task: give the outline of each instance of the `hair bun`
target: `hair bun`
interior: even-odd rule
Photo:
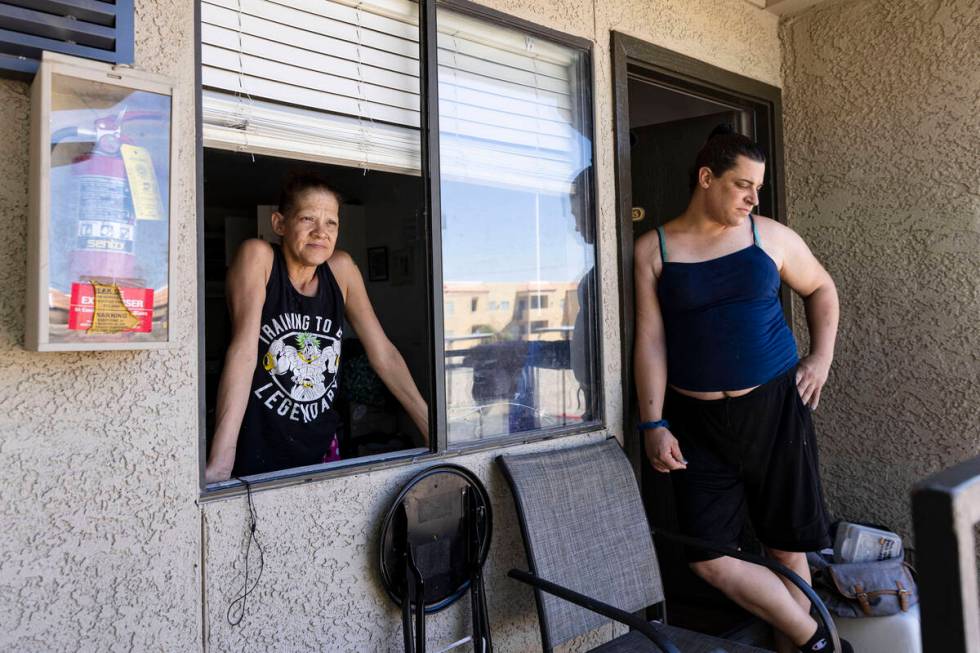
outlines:
[[[724,136],[728,135],[737,134],[733,126],[729,123],[720,123],[713,129],[708,138],[709,140],[717,136]]]

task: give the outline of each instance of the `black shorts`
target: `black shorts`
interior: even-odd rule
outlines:
[[[830,546],[829,520],[823,499],[814,429],[809,408],[804,405],[796,387],[795,368],[742,396],[715,400],[698,400],[667,389],[664,413],[688,463],[686,470],[672,473],[681,530],[686,534],[721,546],[737,547],[747,511],[757,536],[766,547],[788,551],[814,551]],[[713,559],[721,555],[690,549],[686,553],[691,562]]]

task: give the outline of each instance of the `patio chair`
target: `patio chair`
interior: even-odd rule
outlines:
[[[406,653],[426,653],[426,615],[442,611],[470,591],[472,635],[442,650],[446,651],[470,641],[477,653],[493,653],[483,578],[483,566],[489,551],[492,531],[492,511],[489,497],[481,481],[470,471],[457,465],[441,464],[422,470],[404,486],[387,512],[382,525],[380,541],[380,569],[382,582],[389,595],[402,611],[404,649]]]
[[[665,602],[653,540],[634,475],[627,458],[615,439],[608,439],[602,443],[522,455],[502,455],[497,460],[510,484],[524,540],[530,572],[514,569],[508,575],[534,588],[544,652],[614,620],[630,627],[629,632],[592,650],[604,653],[648,651],[707,653],[756,653],[766,650],[667,625]],[[792,580],[813,602],[818,618],[829,628],[837,651],[840,647],[833,622],[814,591],[792,571],[774,561],[733,550],[723,549],[684,537],[657,533],[684,543],[763,565]],[[654,607],[657,620],[649,621],[643,616],[646,608]]]

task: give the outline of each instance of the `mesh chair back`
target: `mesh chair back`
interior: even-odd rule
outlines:
[[[541,577],[629,612],[634,612],[661,601],[663,593],[654,547],[634,474],[625,455],[615,440],[609,439],[601,443],[567,449],[522,455],[504,455],[498,459],[511,485],[524,536],[531,571]],[[538,593],[539,616],[545,648],[555,646],[609,622],[606,618],[548,594]]]

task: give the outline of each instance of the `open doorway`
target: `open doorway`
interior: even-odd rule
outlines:
[[[621,289],[624,416],[624,443],[641,483],[648,517],[653,526],[672,531],[679,531],[671,480],[668,475],[656,473],[646,461],[636,426],[636,399],[632,373],[634,321],[633,289],[633,246],[636,238],[683,213],[690,198],[689,176],[697,153],[715,127],[723,122],[758,142],[768,154],[764,191],[760,194],[759,214],[784,221],[781,174],[780,90],[621,34],[613,33],[614,84],[615,90],[619,257]],[[756,629],[749,615],[689,571],[682,547],[657,541],[666,597],[669,623],[744,641],[760,641],[756,633],[739,631]],[[743,536],[749,546],[754,538],[749,531]],[[790,307],[784,290],[784,306]]]
[[[630,78],[628,88],[630,96],[630,172],[632,183],[632,241],[678,216],[686,209],[690,195],[689,176],[695,155],[715,127],[724,122],[745,133],[745,124],[752,122],[748,111],[662,86],[636,75]],[[662,563],[664,582],[672,612],[668,621],[681,625],[687,622],[702,630],[706,625],[726,635],[744,619],[741,611],[688,570],[680,546],[664,552],[662,543],[659,547],[661,556],[668,555],[677,559],[669,564]],[[640,475],[648,517],[653,525],[677,532],[678,524],[670,476],[656,472],[641,460]]]
[[[632,183],[632,207],[637,210],[631,212],[633,240],[677,216],[686,208],[689,197],[688,176],[694,157],[714,127],[721,123],[732,124],[737,130],[751,136],[751,115],[749,111],[666,87],[639,76],[631,76],[628,82],[630,101],[630,172]]]

